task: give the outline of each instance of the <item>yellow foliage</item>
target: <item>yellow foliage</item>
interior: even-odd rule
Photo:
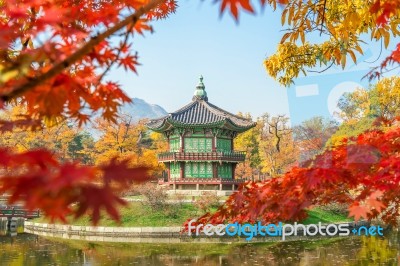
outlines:
[[[150,133],[149,138],[145,135],[149,132],[145,126],[145,121],[134,122],[131,116],[126,114],[121,114],[116,123],[109,122],[102,119],[96,120],[95,128],[101,132],[101,138],[95,143],[96,156],[95,160],[96,164],[100,164],[108,162],[111,158],[128,159],[131,166],[147,166],[152,168],[153,174],[157,176],[160,175],[164,165],[158,163],[157,157],[157,153],[166,150],[166,142],[162,135],[155,133]]]
[[[378,82],[374,88],[376,92],[375,95],[372,95],[377,101],[379,107],[380,115],[385,118],[390,120],[396,117],[400,116],[400,78],[396,76],[396,77],[385,78]]]
[[[346,59],[348,55],[356,63],[356,54],[363,54],[360,35],[365,34],[370,34],[371,40],[383,43],[386,49],[389,45],[391,36],[396,38],[400,33],[398,29],[400,21],[398,18],[400,14],[400,9],[395,9],[396,14],[393,14],[386,25],[377,25],[376,16],[371,14],[370,9],[372,2],[368,2],[364,0],[350,0],[346,1],[326,0],[316,0],[312,1],[296,0],[289,0],[282,12],[281,17],[282,26],[286,24],[290,27],[282,37],[281,42],[278,46],[276,53],[265,60],[264,64],[268,73],[280,83],[285,86],[290,85],[300,72],[306,73],[306,68],[330,66],[331,64],[341,65],[343,69],[346,65]],[[314,34],[319,32],[322,42],[314,43],[307,42],[308,34]]]
[[[245,132],[238,135],[234,140],[234,149],[238,151],[246,151],[246,160],[242,163],[238,164],[235,170],[235,176],[238,178],[248,178],[253,177],[260,174],[261,170],[261,163],[259,153],[259,142],[260,128],[261,124],[257,124],[256,126]],[[251,119],[250,114],[244,114],[239,113],[238,115],[247,119]]]
[[[51,125],[45,123],[39,130],[32,130],[28,128],[14,128],[13,130],[0,133],[0,146],[7,147],[19,152],[21,152],[33,149],[45,148],[52,151],[62,160],[75,160],[76,152],[71,150],[71,144],[74,139],[79,133],[79,129],[73,125],[68,123],[65,121],[60,121]],[[0,120],[13,121],[20,119],[22,115],[26,115],[26,110],[23,105],[18,105],[14,106],[11,106],[0,114]]]

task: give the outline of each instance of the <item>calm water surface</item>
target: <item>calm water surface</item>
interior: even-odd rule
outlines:
[[[0,265],[106,265],[240,265],[352,265],[400,265],[400,234],[395,232],[383,238],[369,237],[334,238],[310,241],[283,242],[258,244],[137,244],[89,242],[85,241],[73,241],[54,238],[47,238],[23,233],[16,236],[0,236]]]

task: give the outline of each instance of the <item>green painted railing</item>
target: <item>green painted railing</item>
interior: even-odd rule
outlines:
[[[225,151],[223,152],[166,152],[158,154],[158,160],[162,162],[171,161],[229,161],[240,162],[245,160],[246,153],[242,151]]]
[[[39,210],[33,211],[29,211],[21,209],[7,209],[3,208],[1,209],[0,210],[0,217],[15,217],[32,218],[36,218],[40,216],[40,214]]]
[[[246,180],[244,179],[238,179],[218,178],[180,178],[172,179],[168,180],[167,178],[159,178],[158,181],[159,184],[197,184],[195,183],[204,184],[240,184],[246,182]]]

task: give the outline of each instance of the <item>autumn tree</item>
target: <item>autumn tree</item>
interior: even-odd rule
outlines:
[[[95,157],[96,164],[101,164],[108,161],[110,158],[117,157],[121,159],[127,159],[132,166],[145,165],[152,169],[152,173],[159,176],[162,169],[162,166],[158,164],[156,155],[160,151],[155,148],[162,147],[161,140],[153,140],[149,135],[148,137],[149,131],[145,125],[146,120],[134,121],[131,115],[125,113],[120,115],[114,123],[100,118],[96,120],[93,127],[99,132],[100,138],[95,142],[96,159]],[[151,135],[155,138],[159,136]],[[154,148],[152,147],[154,141]]]
[[[362,88],[357,88],[354,92],[350,93],[345,93],[339,100],[337,105],[340,110],[336,115],[346,124],[354,124],[358,122],[362,119],[370,115],[371,100],[368,91]]]
[[[251,177],[253,181],[256,175],[260,178],[261,170],[261,161],[259,149],[260,143],[259,144],[260,136],[260,125],[262,124],[257,124],[256,126],[245,132],[240,134],[235,138],[234,143],[235,150],[242,151],[246,151],[246,160],[242,163],[238,164],[235,170],[235,174],[237,178],[247,178]],[[239,112],[239,116],[251,119],[251,114],[246,114],[244,115]]]
[[[271,116],[266,112],[257,122],[261,125],[260,140],[260,155],[262,159],[261,165],[262,165],[264,171],[268,173],[272,177],[279,174],[282,174],[295,164],[298,158],[298,152],[293,139],[293,133],[288,124],[289,119],[285,115]]]
[[[395,77],[385,78],[381,80],[369,90],[370,94],[371,101],[371,105],[375,116],[379,117],[390,123],[392,123],[396,118],[400,116],[400,78],[397,76],[393,76]]]
[[[396,76],[388,78],[384,78],[375,84],[370,86],[370,88],[366,89],[359,88],[355,91],[351,93],[346,93],[339,101],[338,106],[340,109],[339,117],[343,119],[345,123],[351,124],[357,122],[361,119],[366,117],[379,118],[388,122],[400,115],[400,78]]]
[[[168,144],[167,140],[163,134],[155,132],[150,132],[146,137],[146,133],[145,135],[145,139],[147,136],[148,142],[149,140],[151,144],[150,148],[158,151],[163,152],[168,150]]]
[[[400,78],[396,77],[392,77],[388,78],[385,78],[374,84],[367,89],[358,88],[354,92],[345,94],[339,101],[338,106],[340,110],[338,114],[343,121],[338,130],[329,141],[329,145],[335,145],[343,139],[346,138],[356,136],[367,130],[374,129],[382,129],[387,126],[393,124],[396,119],[400,114]]]
[[[91,135],[87,132],[79,130],[76,124],[66,121],[61,121],[54,125],[37,124],[37,130],[27,130],[16,127],[12,130],[2,129],[0,141],[0,146],[5,147],[12,147],[13,150],[18,151],[26,151],[33,149],[46,148],[60,160],[63,161],[79,161],[86,164],[89,163],[93,163],[93,159],[92,154],[94,146],[94,140]],[[0,116],[2,120],[8,123],[26,115],[26,108],[22,105],[17,105],[15,106],[11,106],[1,112]]]
[[[83,163],[84,164],[93,165],[95,162],[95,141],[93,137],[90,133],[83,131],[84,132],[79,132],[75,134],[72,140],[69,144],[68,147],[68,151],[67,153],[72,160],[77,160]]]
[[[316,155],[320,153],[324,150],[326,143],[330,138],[336,131],[338,127],[338,123],[335,121],[321,117],[314,117],[304,121],[299,125],[295,126],[293,129],[294,137],[296,146],[299,148],[301,154],[299,160],[301,162],[307,161],[311,159]]]
[[[144,129],[143,123],[137,124],[133,119],[131,115],[127,114],[121,114],[114,123],[101,118],[99,118],[94,122],[93,128],[100,134],[100,138],[96,141],[96,150],[98,154],[96,159],[96,163],[101,163],[108,160],[108,158],[125,155],[134,151],[138,151],[139,144],[142,132]]]

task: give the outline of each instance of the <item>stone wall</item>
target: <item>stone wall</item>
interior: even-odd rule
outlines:
[[[247,242],[245,236],[241,237],[237,236],[232,237],[228,236],[221,236],[223,237],[202,235],[198,236],[189,236],[188,233],[181,233],[182,227],[105,227],[64,225],[36,223],[25,221],[25,232],[45,236],[58,237],[75,240],[97,241],[114,242],[131,242],[154,243],[184,243],[189,242],[212,243],[220,243]],[[311,237],[302,235],[299,231],[297,236],[288,236],[286,241],[313,239],[325,239],[330,237],[324,236],[315,236]],[[263,242],[268,242],[281,241],[281,237],[264,236],[266,237],[255,236],[250,243]],[[360,224],[348,223],[350,228],[358,227],[365,224]]]

